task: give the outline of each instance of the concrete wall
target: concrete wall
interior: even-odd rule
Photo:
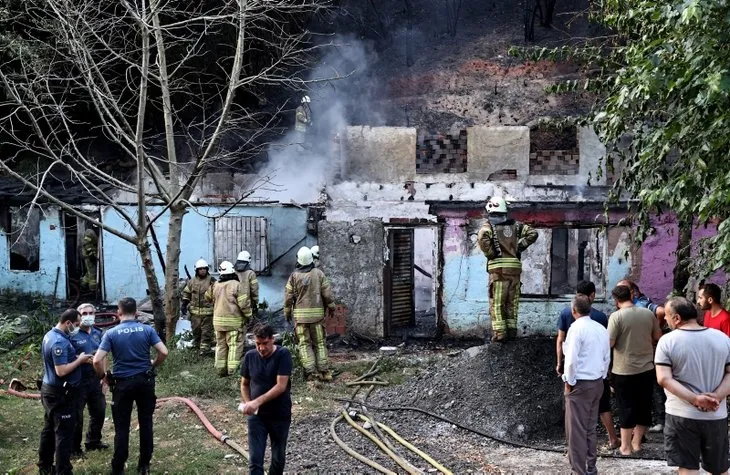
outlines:
[[[382,221],[375,219],[357,221],[352,224],[344,222],[320,222],[319,239],[322,269],[332,282],[333,291],[336,301],[347,309],[347,330],[382,338],[384,331],[384,319],[383,278],[385,237]]]
[[[39,254],[39,271],[34,272],[18,270],[10,270],[9,238],[0,227],[0,289],[28,293],[35,293],[50,296],[56,295],[57,299],[67,299],[66,284],[67,280],[65,258],[65,236],[61,224],[61,214],[59,208],[51,206],[43,208],[41,215],[39,241],[40,245]]]
[[[517,175],[516,182],[540,186],[602,186],[606,184],[606,173],[598,177],[599,168],[605,169],[605,164],[601,163],[606,151],[593,130],[588,128],[579,128],[577,132],[580,158],[578,175],[529,175],[530,131],[527,126],[475,126],[467,128],[467,169],[465,173],[416,173],[416,154],[417,130],[413,128],[355,126],[346,128],[340,167],[342,172],[339,182],[378,183],[382,184],[411,182],[418,183],[472,184],[476,182],[515,182],[498,176],[502,170],[515,170]]]
[[[415,164],[417,132],[415,128],[352,126],[346,128],[343,152],[342,173],[347,179],[369,181],[389,181],[402,182],[413,180],[416,174]]]
[[[260,292],[260,301],[266,300],[273,311],[283,307],[283,293],[287,278],[294,268],[296,261],[296,251],[303,245],[313,246],[316,239],[306,234],[307,210],[298,208],[277,206],[238,206],[231,210],[226,216],[259,216],[267,218],[269,227],[269,262],[285,254],[272,269],[271,274],[259,276]],[[106,297],[108,302],[113,302],[124,296],[139,298],[145,297],[147,286],[139,256],[135,248],[125,241],[105,232],[104,237],[104,258]],[[180,275],[185,276],[183,267],[185,263],[192,274],[195,261],[202,258],[212,264],[214,256],[213,224],[210,217],[221,215],[230,206],[204,206],[188,213],[184,218],[181,244]],[[168,219],[164,215],[153,224],[164,254],[167,240],[167,231]],[[118,214],[113,209],[105,209],[103,219],[109,224],[129,231]],[[156,254],[153,249],[153,260],[159,281],[164,286],[164,277]],[[134,215],[134,209],[130,206],[129,213]]]
[[[505,169],[514,169],[517,173],[518,180],[525,180],[529,174],[530,133],[529,128],[524,126],[512,127],[497,127],[476,126],[467,128],[467,173],[472,179],[485,180],[493,173],[497,173]]]
[[[473,221],[479,218],[480,211],[475,209],[470,211],[445,211],[438,213],[445,223],[443,238],[443,307],[442,314],[447,334],[455,336],[474,336],[481,337],[490,326],[487,285],[486,259],[476,246],[471,231]],[[605,289],[598,297],[597,307],[609,312],[613,310],[609,292],[621,279],[630,278],[637,282],[643,292],[658,303],[663,303],[673,287],[673,270],[676,262],[677,226],[673,216],[668,215],[657,219],[655,223],[656,233],[639,248],[632,244],[631,237],[632,228],[610,227],[606,233],[603,280],[596,285]],[[523,298],[520,303],[519,318],[520,334],[554,334],[558,312],[570,302],[568,298]],[[523,210],[513,213],[517,219],[540,226],[553,226],[562,222],[570,222],[576,224],[595,225],[594,218],[598,209],[570,210],[555,211],[548,213],[543,210],[535,209],[527,211]],[[534,287],[535,275],[533,269],[523,269],[523,291]],[[714,234],[714,228],[695,229],[694,240]],[[719,273],[710,280],[723,284],[727,278]],[[616,222],[618,216],[612,215],[611,222]],[[523,255],[523,263],[528,259]]]

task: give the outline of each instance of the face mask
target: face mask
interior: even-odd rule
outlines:
[[[90,327],[94,325],[95,321],[95,315],[86,315],[81,317],[81,325],[86,327]]]
[[[77,326],[73,326],[71,330],[68,332],[69,336],[73,336],[79,333],[79,327]]]

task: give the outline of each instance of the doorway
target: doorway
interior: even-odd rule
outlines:
[[[393,336],[435,338],[438,334],[437,294],[438,290],[438,228],[434,226],[414,226],[410,227],[386,227],[386,235],[388,246],[388,257],[385,270],[385,336]]]

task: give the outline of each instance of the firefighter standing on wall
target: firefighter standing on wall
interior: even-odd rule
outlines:
[[[284,308],[284,314],[288,322],[294,320],[297,347],[307,380],[319,379],[323,381],[332,381],[332,374],[329,368],[326,340],[326,331],[324,326],[325,310],[333,313],[335,306],[331,293],[329,281],[321,270],[314,267],[312,252],[306,247],[301,247],[297,254],[297,263],[296,270],[290,276],[286,285]]]
[[[219,266],[220,279],[208,289],[204,297],[214,304],[213,323],[216,334],[216,350],[214,366],[219,376],[223,377],[236,374],[238,366],[243,355],[243,327],[252,318],[251,301],[243,286],[239,282],[232,263],[224,260]]]
[[[201,259],[195,263],[195,276],[188,280],[182,292],[182,303],[181,314],[189,313],[192,327],[193,339],[193,350],[199,350],[200,356],[206,356],[210,354],[214,340],[213,317],[213,304],[204,297],[206,293],[216,281],[209,273],[209,265],[205,260]]]
[[[537,240],[538,235],[537,231],[525,224],[516,221],[507,217],[507,205],[503,197],[493,197],[485,204],[489,220],[479,229],[477,244],[488,260],[487,269],[489,276],[489,301],[492,326],[492,341],[502,342],[506,339],[514,339],[517,335],[517,324],[521,284],[520,279],[522,268],[520,258],[522,253]]]
[[[250,296],[253,321],[256,321],[258,317],[259,287],[255,271],[251,269],[251,257],[250,253],[246,251],[243,251],[238,254],[234,267],[234,269],[238,277],[240,284],[244,287],[244,291]]]

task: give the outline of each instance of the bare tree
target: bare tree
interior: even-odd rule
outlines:
[[[299,77],[315,47],[309,44],[304,22],[329,4],[329,0],[120,0],[25,0],[21,16],[25,20],[21,46],[12,47],[13,56],[0,65],[0,73],[5,99],[0,105],[0,143],[6,151],[0,162],[0,169],[36,193],[33,203],[48,202],[136,246],[142,261],[158,331],[173,335],[178,312],[177,292],[182,224],[197,183],[211,166],[242,159],[277,115],[258,113],[269,89],[302,88],[306,82]],[[112,208],[124,221],[124,227],[113,227],[52,193],[47,185],[54,180],[75,183],[89,201]],[[163,305],[148,238],[152,224],[164,214],[169,218],[165,262],[165,301]],[[118,204],[121,195],[132,197],[136,210]],[[123,174],[114,163],[128,163],[132,167]],[[109,155],[119,158],[110,164]]]

